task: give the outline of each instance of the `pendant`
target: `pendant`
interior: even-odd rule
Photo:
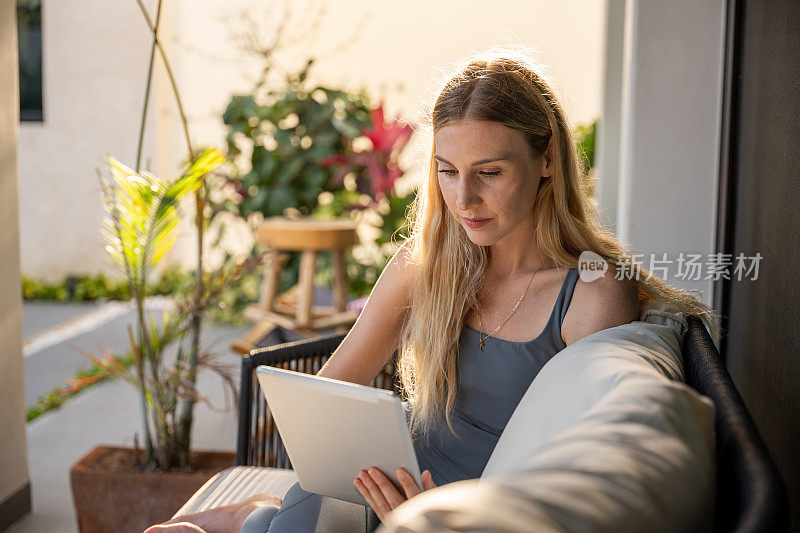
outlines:
[[[485,350],[484,349],[484,340],[482,339],[481,338],[479,346],[481,351]]]

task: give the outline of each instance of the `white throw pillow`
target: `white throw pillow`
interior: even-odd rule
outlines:
[[[648,307],[637,321],[591,334],[561,351],[542,368],[511,417],[480,479],[448,484],[415,497],[393,511],[380,531],[505,531],[701,531],[711,526],[714,488],[714,408],[711,401],[680,382],[683,376],[680,346],[687,327],[685,316],[660,303]]]
[[[683,381],[681,343],[687,326],[684,313],[672,313],[661,307],[647,309],[642,315],[642,320],[595,332],[566,347],[543,366],[516,408],[505,428],[484,470],[482,478],[514,470],[518,464],[545,444],[559,431],[567,427],[603,397],[623,378],[635,375],[662,376],[669,379]]]
[[[714,409],[710,401],[682,383],[646,376],[633,376],[620,382],[594,406],[537,451],[517,465],[517,469],[498,476],[452,483],[420,494],[397,508],[388,517],[379,532],[489,531],[509,533],[570,531],[622,533],[627,532],[711,531],[714,490],[713,441],[707,438],[713,424]]]

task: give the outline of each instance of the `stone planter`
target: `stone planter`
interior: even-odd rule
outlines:
[[[130,532],[140,533],[151,525],[168,520],[206,481],[219,471],[234,465],[236,455],[232,452],[192,452],[190,458],[192,472],[145,472],[138,469],[136,464],[141,461],[142,451],[129,448],[106,446],[97,446],[75,463],[70,470],[70,481],[79,530],[83,533]]]

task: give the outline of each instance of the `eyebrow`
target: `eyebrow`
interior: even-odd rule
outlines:
[[[485,159],[473,162],[470,166],[475,166],[479,165],[493,162],[506,160],[510,160],[511,158],[507,156],[500,156],[500,157]],[[449,165],[454,166],[452,163],[441,157],[437,155],[433,155],[434,159]]]

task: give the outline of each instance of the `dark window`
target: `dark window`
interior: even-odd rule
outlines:
[[[42,39],[41,16],[41,0],[17,0],[17,18],[19,61],[20,117],[20,121],[43,121],[42,88]]]

